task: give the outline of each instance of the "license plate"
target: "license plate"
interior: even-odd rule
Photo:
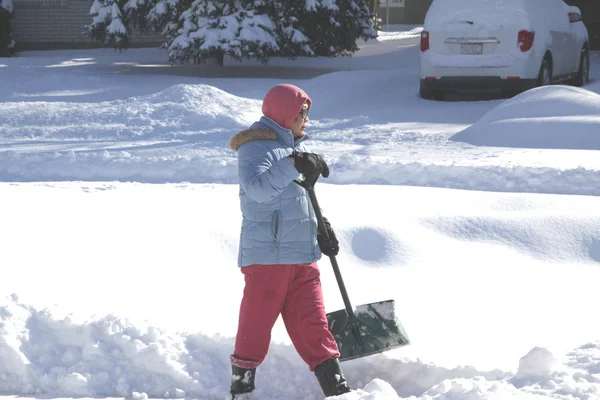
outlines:
[[[461,54],[474,55],[478,55],[482,54],[483,45],[481,44],[461,44]]]

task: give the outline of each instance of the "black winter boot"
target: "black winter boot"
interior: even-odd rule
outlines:
[[[334,359],[331,359],[324,362],[317,366],[314,371],[320,385],[326,397],[339,395],[351,392],[351,391],[344,376],[338,358]]]
[[[232,364],[232,368],[231,385],[230,392],[232,396],[232,399],[241,398],[245,398],[248,396],[241,396],[245,394],[252,392],[255,388],[254,381],[255,383],[255,376],[256,368],[251,369],[247,369],[233,365]]]

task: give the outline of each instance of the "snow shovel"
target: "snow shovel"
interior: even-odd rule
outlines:
[[[358,306],[355,310],[351,304],[335,256],[329,256],[345,306],[344,310],[335,311],[327,314],[329,329],[335,338],[340,352],[340,362],[368,356],[403,346],[410,343],[407,335],[401,323],[396,317],[394,300],[389,300]],[[307,190],[318,221],[318,230],[327,236],[322,214],[313,187]]]

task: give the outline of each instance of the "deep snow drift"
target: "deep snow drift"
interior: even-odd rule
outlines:
[[[480,146],[498,146],[559,149],[600,150],[600,95],[585,89],[568,86],[557,86],[532,89],[504,102],[479,119],[476,123],[451,137],[451,140],[461,141]]]

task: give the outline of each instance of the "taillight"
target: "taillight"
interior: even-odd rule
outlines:
[[[525,52],[531,49],[533,45],[534,40],[535,32],[526,30],[521,30],[518,34],[518,45],[521,51]]]
[[[421,33],[421,37],[420,48],[422,52],[428,51],[430,46],[429,43],[429,32],[427,31],[422,31]]]

